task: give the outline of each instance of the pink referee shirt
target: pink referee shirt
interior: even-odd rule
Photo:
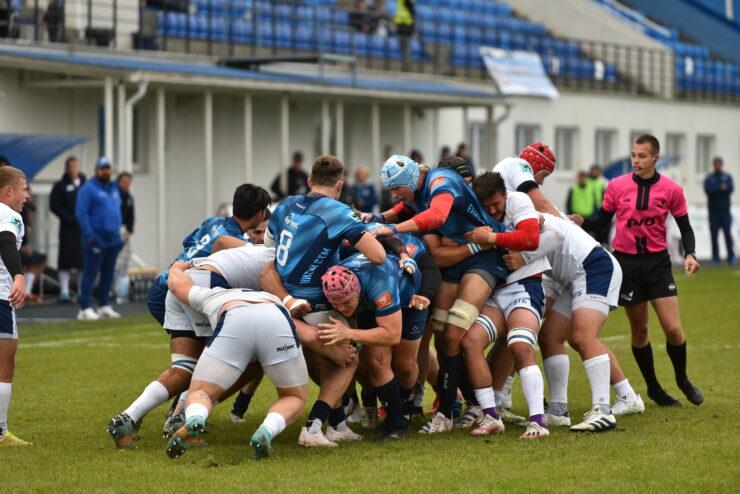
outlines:
[[[616,234],[612,244],[614,250],[628,254],[642,254],[658,252],[666,249],[666,219],[669,212],[675,217],[681,217],[688,214],[686,201],[681,187],[670,179],[657,173],[652,179],[643,180],[633,173],[620,176],[610,181],[605,192],[602,208],[609,213],[616,212]]]

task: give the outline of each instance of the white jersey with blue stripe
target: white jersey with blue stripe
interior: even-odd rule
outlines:
[[[194,267],[206,265],[215,267],[232,288],[247,288],[255,290],[260,290],[259,279],[260,273],[265,264],[274,258],[276,249],[262,245],[248,244],[240,247],[225,249],[206,257],[192,259],[191,263]]]
[[[5,204],[0,202],[0,232],[10,232],[16,237],[16,248],[20,249],[24,232],[24,225],[21,215]],[[0,299],[7,301],[11,290],[13,281],[5,265],[0,258]]]

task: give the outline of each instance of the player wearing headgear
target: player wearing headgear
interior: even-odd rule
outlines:
[[[440,363],[439,379],[440,385],[440,402],[437,413],[419,432],[424,433],[443,432],[452,428],[452,407],[457,395],[457,388],[465,371],[464,360],[460,343],[463,336],[477,318],[479,311],[498,282],[507,276],[498,251],[481,249],[480,245],[468,242],[462,237],[463,233],[480,226],[486,226],[502,232],[504,228],[487,214],[471,189],[460,175],[450,168],[430,169],[417,164],[405,156],[394,155],[387,160],[381,171],[383,186],[390,189],[393,196],[402,201],[403,205],[385,212],[382,216],[386,221],[397,221],[401,209],[418,212],[410,219],[377,231],[382,235],[410,232],[434,231],[467,247],[473,256],[445,269],[431,318],[436,330],[443,331],[441,350],[438,356]]]
[[[369,363],[370,381],[387,412],[383,435],[377,440],[386,441],[407,435],[409,422],[407,415],[411,406],[408,401],[418,376],[417,351],[433,293],[423,292],[421,275],[418,271],[412,276],[398,268],[395,257],[389,256],[385,264],[376,266],[368,262],[364,256],[358,254],[349,257],[327,271],[322,278],[323,290],[333,307],[346,317],[357,314],[360,329],[351,329],[341,322],[333,319],[331,323],[321,325],[320,338],[330,343],[349,341],[362,345],[361,356]]]
[[[309,179],[310,193],[304,196],[291,196],[282,201],[272,214],[265,237],[265,244],[277,247],[273,266],[268,263],[261,279],[263,288],[282,298],[289,308],[304,307],[304,320],[313,326],[328,321],[329,306],[321,288],[321,277],[328,268],[338,261],[337,253],[344,239],[353,245],[373,263],[382,264],[386,259],[386,254],[381,244],[369,233],[360,219],[349,207],[337,201],[343,185],[343,163],[335,156],[320,156],[314,161]],[[341,398],[352,379],[357,363],[356,359],[347,367],[338,367],[325,359],[321,359],[321,388],[320,393],[309,414],[308,421],[301,431],[298,443],[305,446],[336,446],[335,442],[327,439],[321,431],[322,424],[327,421],[333,409],[342,414]],[[354,433],[347,427],[347,434]],[[338,433],[337,440],[343,436]]]
[[[495,165],[492,171],[499,173],[502,177],[508,190],[526,193],[532,201],[536,210],[541,212],[545,212],[555,215],[560,215],[559,211],[542,193],[539,187],[544,181],[555,169],[556,159],[549,147],[540,143],[532,143],[522,150],[518,157],[506,158]]]
[[[515,366],[521,378],[523,392],[529,407],[529,423],[521,438],[539,438],[549,434],[544,418],[544,385],[541,373],[535,359],[536,340],[544,310],[544,296],[540,274],[551,267],[544,257],[539,257],[536,261],[520,267],[509,274],[504,285],[496,288],[487,303],[502,312],[506,320],[508,348],[514,356]],[[475,179],[473,187],[483,206],[492,217],[506,225],[506,233],[496,233],[480,227],[465,234],[465,238],[472,242],[522,251],[535,250],[539,244],[539,219],[531,200],[525,193],[507,191],[502,176],[494,172],[487,172]],[[484,325],[472,328],[465,336],[462,343],[468,368],[468,374],[475,389],[476,398],[483,411],[478,427],[470,434],[479,435],[497,433],[504,429],[495,406],[495,400],[488,363],[483,352],[489,344],[495,342],[496,332]]]
[[[166,451],[171,458],[178,458],[204,432],[207,419],[215,402],[236,383],[250,362],[258,361],[277,389],[278,399],[270,408],[264,420],[250,440],[256,459],[269,458],[273,453],[271,440],[300,416],[307,399],[308,374],[294,324],[287,310],[273,294],[255,290],[195,287],[190,277],[183,272],[187,264],[181,261],[172,265],[168,283],[171,292],[194,309],[207,316],[214,333],[194,370],[185,410],[186,422],[173,436],[168,443]]]

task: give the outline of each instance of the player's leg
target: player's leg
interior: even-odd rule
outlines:
[[[173,433],[166,447],[166,454],[171,458],[179,458],[189,447],[196,446],[200,435],[205,432],[206,421],[212,410],[214,403],[223,393],[228,386],[224,381],[236,380],[241,373],[239,369],[209,355],[205,355],[198,361],[201,371],[191,383],[188,396],[185,405],[185,424]],[[221,384],[210,381],[219,381]]]
[[[636,393],[623,372],[616,356],[608,345],[604,344],[610,361],[610,383],[615,393],[616,398],[614,402],[611,406],[612,412],[615,416],[644,413],[645,406],[641,396]]]
[[[84,261],[84,267],[81,280],[79,293],[80,311],[77,317],[82,320],[95,320],[98,318],[97,313],[92,308],[92,293],[95,280],[99,272],[103,259],[103,252],[98,248],[94,248],[88,244],[83,247]]]
[[[710,212],[709,215],[710,233],[711,239],[712,257],[711,261],[712,265],[718,265],[720,260],[719,255],[719,247],[718,238],[720,226],[720,217],[719,213]]]
[[[511,412],[512,404],[512,400],[511,391],[516,373],[513,356],[508,348],[506,338],[502,337],[497,340],[495,345],[488,351],[487,359],[492,378],[492,385],[497,409],[502,421],[517,424],[526,420],[525,417],[517,415]],[[503,321],[500,326],[497,324],[502,330],[507,331],[505,323]],[[500,318],[503,320],[503,314]]]
[[[417,356],[418,375],[414,397],[414,413],[423,414],[423,403],[425,392],[425,380],[433,384],[433,388],[436,388],[436,372],[434,372],[438,367],[436,360],[436,353],[433,359],[432,356],[433,350],[429,348],[434,331],[430,320],[425,325],[424,331],[420,341]],[[433,373],[433,379],[429,380],[428,376]]]
[[[408,423],[403,416],[400,385],[391,368],[392,356],[392,348],[388,346],[368,346],[361,349],[361,359],[367,360],[369,371],[370,382],[387,414],[383,427],[386,434],[381,435],[378,439],[384,441],[407,435]],[[393,434],[396,436],[387,437]]]
[[[677,296],[652,299],[651,301],[666,336],[666,349],[673,365],[676,382],[678,386],[692,404],[699,405],[704,401],[703,392],[688,379],[686,368],[687,364],[686,339],[680,321],[678,302]]]
[[[556,307],[548,312],[539,334],[538,341],[542,355],[544,372],[547,380],[549,394],[548,407],[546,415],[547,426],[570,426],[571,424],[568,408],[568,385],[570,362],[564,343],[571,328],[570,307],[565,314]],[[566,290],[558,297],[567,296],[570,305],[570,295]]]
[[[0,306],[0,313],[3,316],[0,322],[0,446],[22,446],[31,445],[30,442],[24,441],[17,437],[8,430],[8,413],[11,396],[12,387],[12,383],[15,367],[15,356],[17,348],[17,329],[15,329],[15,321],[13,309],[6,301],[2,301],[2,306]]]
[[[99,289],[99,301],[98,316],[105,318],[119,318],[120,314],[112,309],[109,300],[109,294],[111,289],[115,267],[117,257],[121,247],[109,248],[103,250],[100,270]]]
[[[406,339],[402,336],[400,343],[393,349],[392,368],[400,387],[401,393],[402,410],[406,421],[410,421],[411,416],[414,408],[413,395],[419,376],[419,369],[417,361],[417,356],[421,338],[411,339]]]
[[[722,212],[721,225],[722,229],[726,247],[728,259],[728,263],[732,266],[736,265],[736,259],[733,246],[732,225],[732,216],[730,211]]]

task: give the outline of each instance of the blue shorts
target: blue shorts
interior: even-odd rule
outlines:
[[[402,329],[402,339],[410,341],[414,341],[420,339],[423,335],[428,313],[428,309],[421,310],[409,308],[402,308],[402,315],[403,322]]]
[[[0,339],[18,339],[16,319],[15,316],[15,310],[8,300],[0,300]]]
[[[160,278],[157,278],[150,288],[147,299],[147,304],[151,314],[162,327],[164,325],[165,309],[165,302],[167,291],[168,291],[167,284],[160,283]]]
[[[490,249],[478,253],[453,266],[446,268],[442,270],[442,280],[446,282],[458,284],[464,275],[471,272],[476,273],[483,277],[488,283],[492,290],[505,281],[509,273],[504,264],[501,256],[501,252],[497,249]]]

